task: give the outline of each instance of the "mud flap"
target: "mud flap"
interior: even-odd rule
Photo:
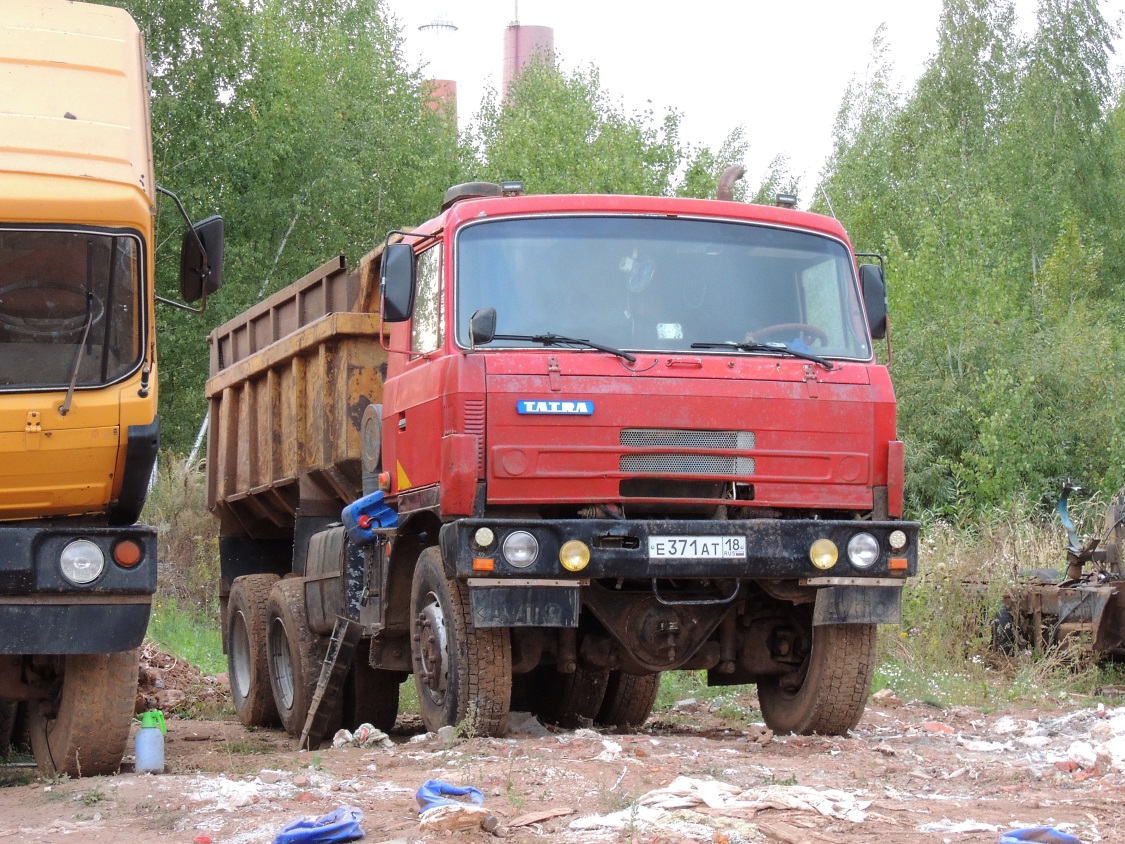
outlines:
[[[902,624],[902,587],[884,587],[841,585],[821,588],[817,591],[813,617],[814,626],[836,624]]]
[[[511,627],[522,626],[545,627],[577,627],[579,612],[579,589],[577,585],[507,585],[500,583],[483,583],[478,580],[469,582],[472,622],[475,627]]]

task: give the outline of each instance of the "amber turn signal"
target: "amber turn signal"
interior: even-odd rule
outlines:
[[[137,565],[141,561],[143,554],[140,544],[134,540],[130,539],[123,539],[115,544],[112,549],[112,557],[117,564],[125,568],[131,568]]]

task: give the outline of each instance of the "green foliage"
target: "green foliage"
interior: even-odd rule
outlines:
[[[908,444],[908,500],[911,511],[967,521],[998,507],[1051,500],[1062,479],[1073,477],[1108,494],[1123,481],[1119,431],[1125,390],[1112,375],[1125,361],[1125,348],[1116,329],[1123,314],[1117,293],[1125,258],[1120,233],[1125,182],[1120,96],[1111,85],[1107,61],[1113,34],[1094,0],[1041,0],[1038,31],[1026,41],[1015,32],[1011,0],[945,0],[941,17],[938,50],[910,94],[895,91],[880,30],[867,79],[851,84],[838,116],[834,151],[818,191],[818,209],[837,213],[858,245],[888,255],[894,367],[902,439]]]
[[[165,444],[180,453],[189,450],[206,410],[203,391],[208,355],[204,337],[210,329],[336,255],[345,254],[353,265],[394,227],[415,224],[430,214],[457,173],[456,131],[447,117],[428,108],[421,77],[406,64],[400,35],[377,0],[305,2],[217,0],[204,4],[182,0],[117,0],[138,19],[150,52],[155,165],[158,182],[177,192],[194,217],[221,212],[226,222],[224,289],[211,299],[204,317],[163,308],[159,310],[161,414]],[[171,296],[176,286],[180,221],[170,202],[160,204],[157,288]]]
[[[632,112],[603,89],[596,66],[568,73],[546,58],[531,63],[517,78],[505,97],[493,91],[487,94],[464,141],[466,176],[495,180],[521,179],[533,193],[603,193],[713,197],[719,176],[727,167],[741,162],[747,147],[742,129],[735,129],[717,151],[685,144],[680,135],[680,114],[672,109],[660,117],[651,110]]]
[[[217,619],[200,616],[182,608],[174,602],[158,599],[153,609],[147,633],[148,637],[160,645],[163,649],[197,667],[207,674],[217,674],[226,670],[226,659],[222,651],[221,633]]]

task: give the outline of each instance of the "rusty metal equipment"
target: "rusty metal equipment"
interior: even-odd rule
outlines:
[[[1038,650],[1081,643],[1086,636],[1096,657],[1125,656],[1125,567],[1122,562],[1125,539],[1125,489],[1109,504],[1102,533],[1083,542],[1079,539],[1067,508],[1068,497],[1081,488],[1065,483],[1057,506],[1060,518],[1068,533],[1066,568],[1061,580],[1056,570],[1037,570],[1003,596],[1001,610],[994,624],[994,640],[999,648],[1008,652],[1027,647]]]

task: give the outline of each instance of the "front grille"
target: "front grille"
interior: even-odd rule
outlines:
[[[662,429],[623,429],[620,433],[620,444],[631,447],[709,449],[748,450],[755,448],[755,433],[750,431],[718,431]]]
[[[740,477],[751,475],[755,472],[755,458],[733,455],[709,455],[665,453],[621,455],[618,468],[624,473],[653,475],[676,474]],[[625,429],[620,432],[620,444],[634,448],[695,449],[742,451],[753,449],[755,444],[755,434],[749,431],[717,431],[661,429]]]

